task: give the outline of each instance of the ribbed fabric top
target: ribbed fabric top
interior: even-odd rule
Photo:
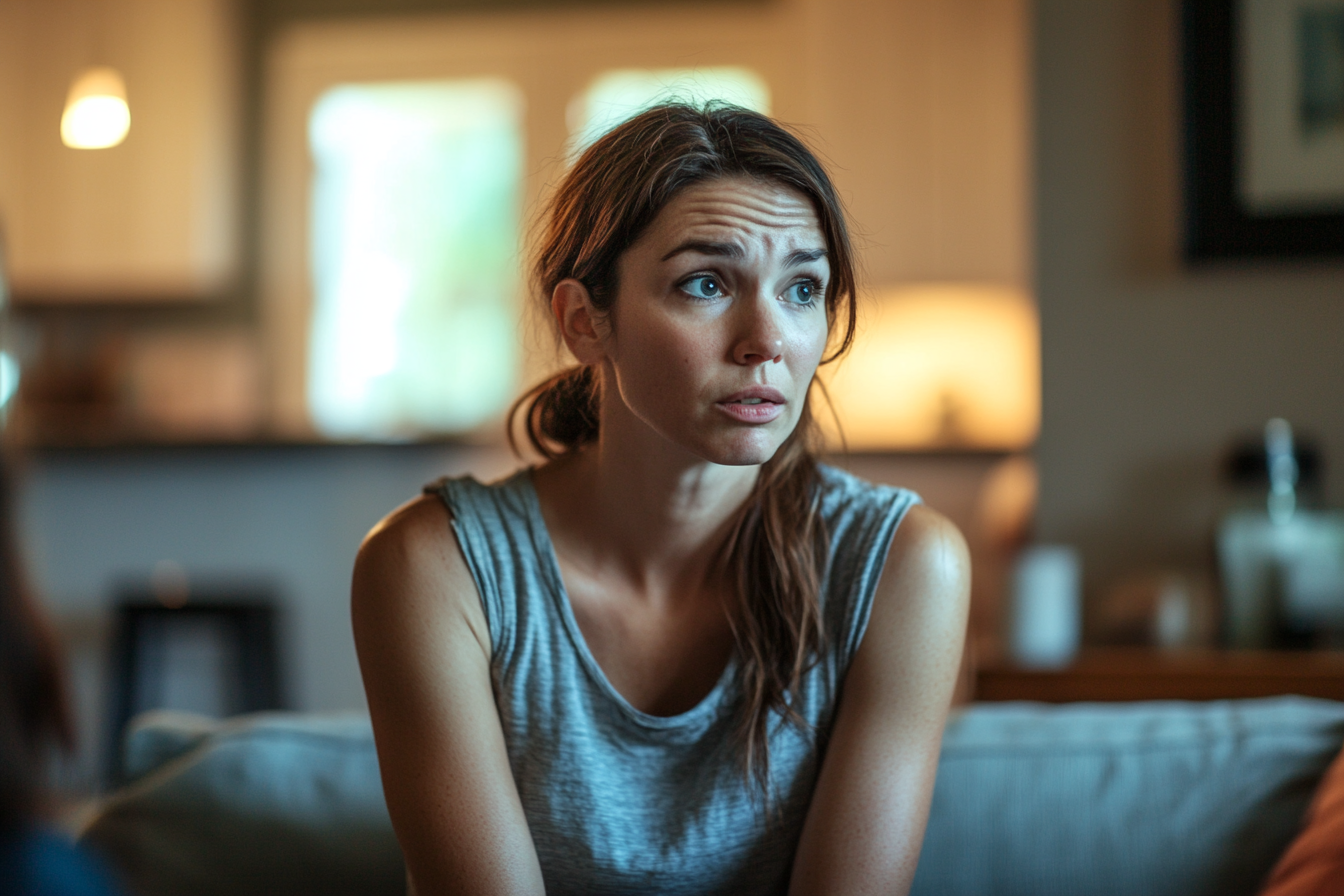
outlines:
[[[492,640],[492,681],[510,762],[549,894],[735,894],[783,894],[844,675],[861,641],[892,535],[907,509],[920,499],[911,491],[869,484],[837,469],[822,467],[821,511],[831,532],[831,552],[821,587],[828,648],[803,682],[797,708],[816,734],[806,734],[774,718],[769,741],[774,810],[767,817],[739,772],[734,735],[741,700],[734,660],[729,662],[715,687],[697,706],[677,716],[654,716],[636,709],[614,689],[591,654],[574,617],[528,469],[489,486],[468,478],[442,480],[425,489],[442,497],[452,514],[454,530],[479,592]]]

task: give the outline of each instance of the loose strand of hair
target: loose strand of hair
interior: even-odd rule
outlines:
[[[822,559],[827,553],[828,535],[817,509],[819,468],[810,443],[816,439],[809,413],[805,411],[796,431],[761,469],[752,497],[748,499],[727,544],[735,587],[731,624],[741,664],[744,710],[738,733],[743,771],[761,805],[772,809],[768,741],[773,716],[799,730],[812,733],[795,705],[803,677],[818,659],[826,640],[819,598]]]

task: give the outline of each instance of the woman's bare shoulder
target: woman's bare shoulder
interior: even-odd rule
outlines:
[[[354,636],[369,705],[388,811],[420,893],[542,892],[540,870],[513,779],[492,688],[490,638],[475,584],[455,537],[448,509],[439,498],[427,495],[404,504],[375,526],[360,546],[351,589]]]
[[[449,509],[437,495],[422,495],[395,509],[371,529],[362,542],[356,558],[352,591],[352,609],[357,629],[387,623],[420,624],[435,620],[443,622],[449,617],[466,623],[484,646],[490,644],[475,584],[453,531]]]
[[[916,504],[909,509],[894,533],[888,556],[888,567],[904,571],[906,576],[898,574],[890,579],[893,584],[907,577],[925,578],[927,584],[937,584],[957,590],[956,586],[969,577],[969,553],[965,539],[957,526],[941,513],[923,504]]]
[[[969,563],[965,542],[955,525],[933,509],[918,504],[908,510],[894,533],[863,640],[846,676],[833,729],[796,857],[790,893],[869,890],[874,880],[885,880],[891,892],[905,892],[914,872],[934,782],[940,740],[959,665],[969,601]]]
[[[970,586],[970,559],[966,542],[957,526],[937,511],[924,505],[915,505],[909,509],[894,534],[875,597],[873,613],[865,643],[870,645],[869,653],[903,654],[917,641],[922,651],[934,645],[959,653],[968,609]]]
[[[399,506],[376,524],[361,543],[360,556],[391,554],[401,559],[415,559],[424,562],[447,559],[442,549],[447,542],[452,542],[451,515],[445,503],[435,495],[424,494]]]

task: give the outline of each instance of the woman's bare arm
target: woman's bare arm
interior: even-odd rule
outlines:
[[[490,680],[490,638],[476,588],[450,527],[448,512],[440,500],[424,496],[393,513],[369,534],[359,552],[353,575],[352,612],[355,640],[373,724],[387,805],[418,896],[445,894],[543,894],[540,868],[508,762]]]
[[[813,894],[906,894],[913,879],[932,793],[942,734],[959,666],[969,602],[969,562],[965,543],[955,526],[930,509],[916,505],[898,527],[875,597],[869,626],[845,680],[836,721],[796,855],[790,886],[790,896]]]

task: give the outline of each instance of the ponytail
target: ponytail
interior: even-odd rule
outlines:
[[[514,454],[521,456],[517,439],[515,420],[521,410],[525,409],[525,432],[529,445],[543,457],[549,460],[596,441],[599,433],[599,418],[594,370],[588,365],[578,365],[563,370],[528,390],[511,407],[508,413],[507,439]]]

